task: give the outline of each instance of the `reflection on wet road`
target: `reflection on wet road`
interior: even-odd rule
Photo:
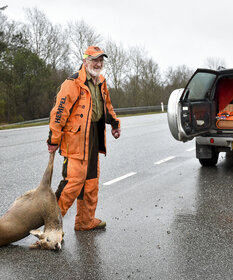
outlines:
[[[180,277],[186,279],[232,279],[232,265],[233,253],[232,249],[233,241],[233,192],[232,175],[233,161],[232,156],[227,158],[216,167],[210,168],[200,168],[197,177],[195,188],[195,193],[194,207],[193,211],[189,213],[185,212],[177,215],[174,221],[174,226],[176,230],[175,242],[177,243],[177,251],[178,263],[183,265],[180,272]]]
[[[117,141],[112,138],[108,129],[108,152],[107,157],[100,156],[101,170],[99,199],[96,216],[107,221],[107,227],[105,231],[74,232],[75,203],[64,218],[64,228],[65,234],[63,246],[60,252],[29,250],[28,245],[36,240],[30,236],[10,246],[0,248],[0,278],[5,280],[24,279],[51,279],[114,280],[135,279],[190,280],[195,279],[208,280],[233,279],[233,244],[233,186],[232,182],[233,156],[221,154],[217,167],[203,168],[195,158],[194,141],[183,144],[173,140],[169,132],[165,114],[122,118],[122,137]],[[16,197],[38,184],[47,162],[48,156],[45,144],[49,127],[45,126],[31,130],[21,130],[0,132],[1,170],[1,193],[0,216],[5,212]],[[53,179],[53,189],[55,190],[61,178],[61,170],[62,158],[57,155],[55,161],[55,167]]]

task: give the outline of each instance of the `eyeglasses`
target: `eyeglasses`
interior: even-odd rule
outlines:
[[[87,60],[92,62],[94,64],[98,64],[99,63],[103,64],[104,63],[104,59],[103,58],[99,58],[95,59],[88,58]]]

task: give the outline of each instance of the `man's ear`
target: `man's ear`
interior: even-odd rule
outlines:
[[[30,233],[31,234],[40,239],[46,238],[45,237],[45,236],[44,232],[41,231],[37,229],[38,230],[31,230]]]
[[[86,68],[87,64],[86,59],[83,59],[83,63]]]

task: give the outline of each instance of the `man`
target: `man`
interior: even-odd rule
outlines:
[[[48,141],[47,140],[49,152],[54,152],[59,146],[61,155],[64,156],[63,170],[62,171],[63,179],[60,183],[56,192],[57,201],[63,217],[77,198],[77,214],[75,218],[75,230],[85,230],[105,228],[106,222],[100,220],[95,217],[95,213],[98,197],[99,167],[99,152],[106,154],[106,132],[105,123],[111,124],[112,130],[112,134],[116,139],[120,137],[120,120],[117,118],[112,106],[105,78],[100,74],[103,68],[104,60],[107,56],[99,47],[91,46],[86,49],[83,58],[83,63],[79,71],[65,81],[62,85],[56,99],[56,103],[50,114],[50,129]]]

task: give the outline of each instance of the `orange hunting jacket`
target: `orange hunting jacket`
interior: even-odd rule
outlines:
[[[47,142],[51,145],[60,145],[60,152],[62,156],[86,160],[88,159],[89,133],[92,115],[92,100],[90,91],[87,85],[86,71],[84,65],[82,65],[80,70],[68,79],[64,81],[57,95],[55,105],[51,111],[50,116],[50,128],[49,137]],[[112,106],[105,78],[100,74],[100,85],[99,85],[104,104],[104,113],[102,117],[98,122],[99,138],[99,152],[106,154],[106,130],[105,123],[110,124],[113,129],[120,128],[120,120],[117,118]]]

